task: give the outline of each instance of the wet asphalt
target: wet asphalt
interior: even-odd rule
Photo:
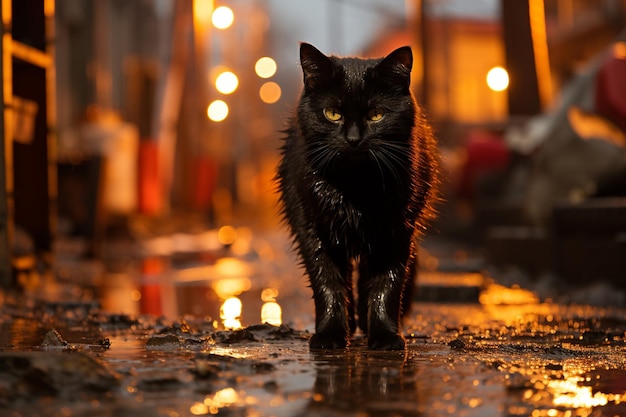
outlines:
[[[274,239],[249,239],[247,250],[235,251],[194,250],[194,256],[167,256],[166,265],[151,269],[128,262],[112,271],[105,268],[96,281],[78,277],[79,266],[44,279],[21,292],[0,292],[0,406],[2,416],[163,416],[172,417],[206,415],[259,416],[626,416],[626,308],[622,305],[604,306],[597,302],[573,302],[574,298],[552,297],[482,273],[422,271],[422,289],[402,329],[408,348],[400,352],[368,351],[365,338],[357,333],[346,350],[310,351],[307,343],[313,329],[312,303],[306,283],[289,252]],[[228,299],[238,299],[233,318],[226,310]],[[83,276],[93,276],[100,269],[83,266]],[[441,294],[458,294],[455,299],[436,299]],[[262,310],[275,312],[263,317]]]

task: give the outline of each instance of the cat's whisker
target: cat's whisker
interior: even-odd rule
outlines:
[[[381,177],[381,180],[383,185],[383,189],[385,192],[386,188],[386,184],[384,171],[379,160],[379,159],[376,154],[372,149],[368,149],[368,152],[371,157],[371,158],[376,164]]]
[[[338,153],[327,147],[323,146],[318,146],[320,147],[313,148],[307,151],[307,157],[310,157],[311,165],[317,167],[320,171],[325,172],[328,168],[331,165],[338,155]]]

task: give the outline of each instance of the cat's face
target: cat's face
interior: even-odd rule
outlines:
[[[298,109],[298,122],[313,164],[331,164],[340,159],[378,161],[381,152],[386,156],[394,146],[405,146],[409,143],[415,121],[415,105],[409,89],[412,55],[410,47],[399,48],[382,59],[368,59],[328,57],[309,44],[303,43],[300,50],[301,63],[304,77],[304,88]],[[393,158],[394,151],[387,159]]]

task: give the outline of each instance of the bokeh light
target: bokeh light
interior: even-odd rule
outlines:
[[[220,122],[226,119],[229,113],[229,109],[228,104],[221,100],[216,100],[211,102],[207,109],[207,114],[209,119],[215,122]]]
[[[271,81],[263,84],[259,90],[259,94],[261,99],[264,103],[271,104],[276,103],[280,99],[282,92],[280,86],[276,83]]]
[[[491,69],[487,74],[486,81],[489,88],[494,91],[504,91],[508,87],[509,83],[509,78],[508,73],[503,67],[496,66]]]
[[[273,301],[264,303],[261,310],[261,322],[276,326],[280,326],[282,323],[282,310],[279,304]]]
[[[229,329],[237,330],[243,327],[241,323],[240,318],[242,311],[242,304],[241,300],[236,297],[232,297],[225,300],[220,309],[220,317],[224,326],[224,328]]]
[[[234,92],[238,88],[239,82],[238,78],[233,72],[229,71],[221,72],[217,77],[215,82],[216,88],[220,93],[225,94],[230,94]]]
[[[212,18],[212,22],[215,27],[219,29],[226,29],[230,27],[233,23],[234,19],[234,13],[229,7],[225,6],[220,6],[213,11]]]
[[[276,73],[277,69],[277,65],[274,59],[267,57],[261,57],[255,64],[255,71],[258,76],[265,79],[272,77]]]

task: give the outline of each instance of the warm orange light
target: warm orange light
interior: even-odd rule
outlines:
[[[263,84],[259,90],[259,94],[261,99],[264,103],[271,104],[276,103],[280,99],[282,92],[280,86],[276,83],[271,81]]]
[[[278,289],[272,288],[267,288],[262,290],[261,297],[262,301],[266,302],[270,302],[275,301],[275,300],[279,293]]]
[[[276,326],[280,326],[282,323],[282,310],[279,304],[275,302],[267,302],[262,305],[261,311],[261,322]]]
[[[533,47],[535,62],[535,67],[541,104],[545,107],[551,102],[553,89],[552,88],[551,73],[548,49],[544,0],[530,0],[528,4],[531,34],[531,38]]]
[[[208,106],[207,110],[207,114],[209,119],[215,122],[220,122],[226,119],[229,113],[229,107],[224,101],[220,100],[215,100]]]
[[[625,60],[626,58],[626,42],[621,41],[616,43],[613,46],[613,53],[614,57],[621,60]]]
[[[228,387],[216,392],[213,396],[209,396],[205,397],[203,404],[207,407],[207,414],[215,415],[219,413],[220,409],[233,405],[240,401],[239,393],[232,388]]]
[[[579,383],[583,382],[583,378],[578,376],[575,376],[561,380],[549,380],[546,387],[554,392],[554,405],[577,408],[589,408],[607,405],[609,401],[608,395],[601,392],[593,392],[592,387],[588,386],[583,386]]]
[[[234,92],[238,87],[239,82],[237,76],[233,72],[229,71],[221,72],[217,77],[215,82],[216,88],[220,93],[225,94],[230,94]]]
[[[207,23],[211,20],[211,16],[213,11],[213,0],[193,0],[193,12],[194,20],[199,21],[197,22]]]
[[[494,91],[503,91],[508,88],[509,82],[509,78],[508,73],[503,67],[496,66],[489,70],[486,77],[486,81],[489,88]]]
[[[240,317],[242,312],[242,304],[241,300],[235,297],[231,297],[224,301],[220,309],[220,317],[222,320],[223,324],[226,329],[240,329],[243,327],[240,321]]]
[[[214,26],[219,29],[227,29],[233,24],[234,20],[234,15],[233,10],[226,6],[220,6],[213,11],[211,20]]]
[[[234,277],[232,278],[223,278],[216,281],[211,285],[213,289],[219,298],[223,299],[238,295],[246,291],[250,290],[251,286],[251,280],[246,277]]]
[[[277,69],[277,65],[274,59],[267,57],[261,57],[255,64],[255,71],[258,76],[265,79],[272,77],[276,73]]]
[[[196,402],[191,406],[189,410],[192,415],[205,415],[209,413],[209,407],[206,405],[202,403]]]
[[[224,245],[230,245],[236,241],[237,237],[237,230],[235,227],[228,225],[219,228],[218,233],[218,238],[220,242]]]

